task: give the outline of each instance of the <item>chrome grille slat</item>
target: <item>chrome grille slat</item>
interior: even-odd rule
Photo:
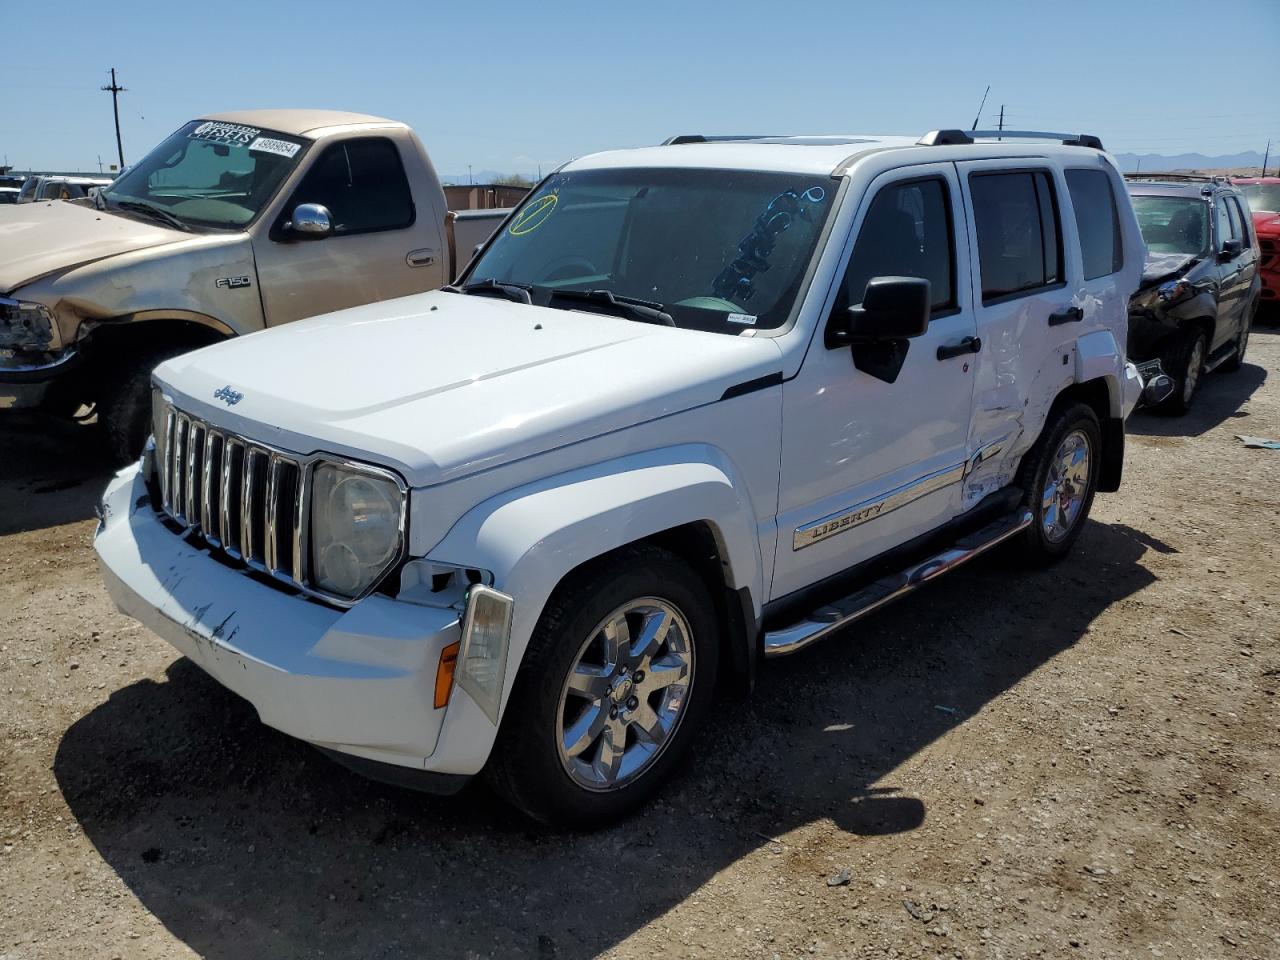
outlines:
[[[251,442],[179,410],[166,400],[164,457],[158,467],[161,510],[183,527],[198,533],[211,549],[304,591],[306,499],[310,487],[308,459]]]

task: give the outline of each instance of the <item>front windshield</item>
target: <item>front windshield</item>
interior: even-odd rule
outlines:
[[[34,199],[40,180],[39,176],[30,176],[25,180],[20,189],[20,197],[24,199]]]
[[[1248,201],[1250,211],[1255,212],[1263,211],[1272,212],[1280,211],[1280,183],[1273,184],[1241,184],[1236,186]]]
[[[307,141],[260,128],[216,121],[192,121],[173,134],[98,194],[105,206],[136,214],[144,207],[157,208],[189,227],[235,229],[250,223],[267,203],[296,162]]]
[[[471,269],[464,287],[489,281],[528,286],[533,303],[576,309],[593,309],[580,298],[558,297],[560,291],[607,291],[617,297],[642,301],[668,314],[678,327],[736,334],[748,329],[774,329],[786,324],[833,201],[833,180],[813,175],[728,170],[651,168],[591,170],[553,175],[530,196]]]
[[[1131,198],[1144,241],[1150,253],[1197,255],[1204,253],[1209,246],[1208,205],[1204,199],[1138,195]]]

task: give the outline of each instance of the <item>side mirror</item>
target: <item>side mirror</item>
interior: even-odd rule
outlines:
[[[1224,241],[1222,245],[1221,255],[1221,259],[1225,261],[1232,259],[1240,254],[1243,248],[1241,239],[1232,238]]]
[[[909,339],[921,336],[927,331],[931,309],[930,281],[924,278],[883,276],[871,279],[867,284],[862,302],[832,316],[828,323],[824,338],[827,348]]]
[[[309,240],[320,239],[330,236],[333,232],[331,213],[324,205],[312,203],[302,203],[294,209],[291,220],[285,225],[285,231],[296,238]]]

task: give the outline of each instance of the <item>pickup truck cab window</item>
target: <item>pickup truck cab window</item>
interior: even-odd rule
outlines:
[[[303,139],[240,124],[193,120],[183,126],[98,194],[100,205],[114,212],[186,228],[239,229],[251,223],[266,205],[306,148]]]
[[[983,301],[990,302],[1006,297],[1022,296],[1038,289],[1062,282],[1061,247],[1056,200],[1048,173],[1041,171],[1020,171],[1008,173],[972,174],[970,182],[978,240]]]
[[[856,242],[837,305],[837,310],[861,302],[869,279],[881,276],[919,277],[929,280],[933,314],[955,308],[955,268],[954,233],[950,212],[951,202],[945,181],[940,178],[928,178],[897,183],[882,188],[873,200]]]
[[[1123,266],[1123,252],[1117,207],[1111,179],[1103,170],[1068,169],[1065,174],[1074,212],[1081,248],[1084,279],[1089,280],[1112,274]]]
[[[288,211],[303,203],[321,204],[328,209],[332,218],[334,233],[351,235],[378,231],[403,229],[414,224],[415,211],[409,184],[397,149],[389,139],[379,137],[350,140],[332,145],[318,158],[294,193]]]
[[[737,335],[748,329],[767,330],[782,327],[790,317],[804,276],[834,202],[835,185],[830,178],[803,174],[733,170],[660,168],[572,171],[553,176],[523,204],[469,272],[463,289],[489,281],[527,287],[534,304],[590,310],[595,303],[559,295],[564,291],[607,291],[616,297],[637,300],[670,316],[675,326]]]

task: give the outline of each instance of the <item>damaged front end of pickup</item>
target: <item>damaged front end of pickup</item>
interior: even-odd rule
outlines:
[[[56,381],[77,359],[76,347],[64,347],[56,318],[52,310],[43,303],[0,296],[0,409],[34,408],[44,406],[49,399]]]

